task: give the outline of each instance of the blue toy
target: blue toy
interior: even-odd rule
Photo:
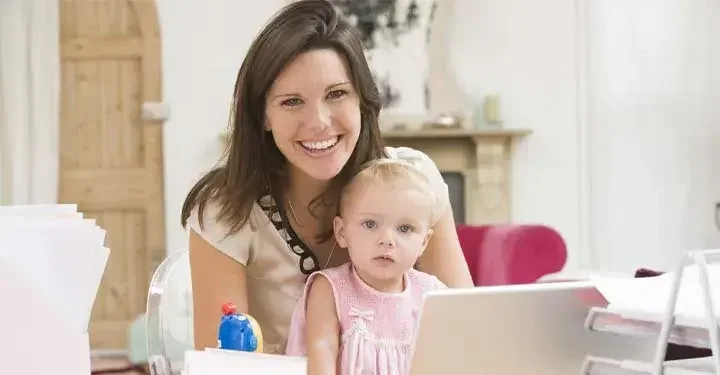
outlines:
[[[262,336],[260,328],[255,319],[246,314],[238,313],[235,305],[231,303],[225,303],[222,307],[222,315],[218,331],[218,344],[220,349],[250,352],[262,352]]]

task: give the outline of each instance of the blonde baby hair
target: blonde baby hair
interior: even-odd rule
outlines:
[[[427,177],[415,167],[404,160],[384,158],[373,160],[364,164],[356,175],[351,179],[342,192],[339,210],[340,216],[348,203],[348,199],[354,195],[363,183],[373,182],[394,183],[402,183],[421,193],[423,197],[427,200],[430,222],[434,224],[435,220],[434,203],[436,198],[433,190]]]

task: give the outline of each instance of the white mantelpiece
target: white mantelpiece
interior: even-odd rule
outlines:
[[[477,130],[463,129],[443,129],[384,131],[383,136],[388,146],[407,146],[424,152],[434,161],[441,172],[460,172],[465,178],[465,224],[476,225],[507,222],[511,221],[510,167],[514,141],[530,134],[531,130],[519,129],[495,129],[490,128]]]

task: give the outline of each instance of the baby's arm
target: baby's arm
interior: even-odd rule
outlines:
[[[308,375],[335,375],[339,353],[340,327],[337,315],[334,296],[331,284],[324,276],[319,275],[309,288],[307,299],[305,332],[308,362]]]

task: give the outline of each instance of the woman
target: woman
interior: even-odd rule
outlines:
[[[451,287],[473,286],[458,242],[446,187],[434,163],[421,152],[406,148],[383,148],[378,124],[379,96],[358,37],[330,4],[322,0],[305,0],[289,4],[267,24],[250,47],[237,77],[231,120],[231,138],[225,162],[201,178],[188,194],[182,209],[182,224],[190,229],[189,243],[194,314],[194,336],[196,349],[217,346],[217,328],[222,304],[231,300],[241,312],[248,312],[257,319],[263,331],[266,353],[284,353],[292,311],[302,294],[307,275],[319,269],[340,265],[349,260],[347,252],[335,243],[331,231],[340,190],[366,160],[386,157],[403,159],[415,166],[432,181],[436,195],[435,207],[443,213],[433,227],[435,233],[417,267],[434,275]]]

